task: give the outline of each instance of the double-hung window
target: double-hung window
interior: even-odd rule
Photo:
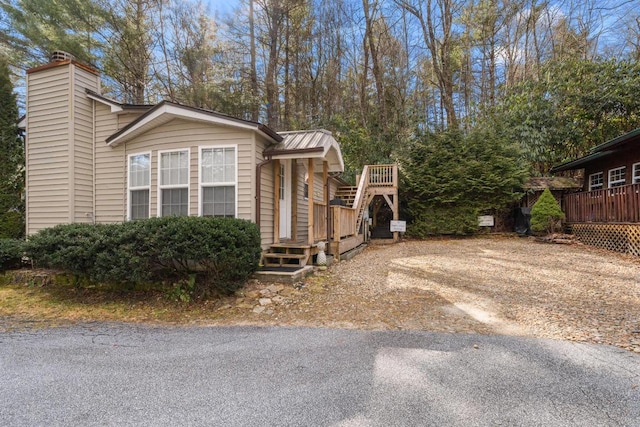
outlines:
[[[237,151],[235,146],[230,147],[209,147],[201,148],[200,155],[200,214],[203,216],[232,217],[236,217],[237,159]]]
[[[599,190],[603,188],[603,172],[596,172],[598,173],[590,174],[589,177],[589,191],[595,190]]]
[[[609,178],[608,183],[609,188],[619,186],[625,185],[626,179],[625,173],[627,167],[623,166],[613,169],[609,170],[608,177]]]
[[[635,184],[640,183],[640,163],[636,163],[634,164],[633,165],[633,176],[632,183]]]
[[[142,154],[133,154],[128,156],[128,218],[132,220],[149,218],[150,206],[150,195],[151,153],[144,153]]]
[[[180,151],[159,152],[159,208],[161,216],[188,216],[189,192],[189,150],[178,150]]]

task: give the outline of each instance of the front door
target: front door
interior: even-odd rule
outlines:
[[[280,239],[291,239],[292,200],[291,193],[291,160],[280,160],[280,217],[279,219]]]

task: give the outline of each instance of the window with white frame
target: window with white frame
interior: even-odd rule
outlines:
[[[184,216],[188,215],[189,192],[189,150],[179,150],[181,151],[160,152],[159,157],[159,210],[161,216]]]
[[[608,175],[608,184],[609,188],[619,186],[625,185],[626,179],[626,166],[619,167],[609,170]]]
[[[633,184],[640,183],[640,163],[636,163],[634,164],[633,165],[633,171],[632,182]]]
[[[128,218],[132,220],[149,218],[150,209],[150,180],[151,168],[150,164],[151,156],[150,152],[141,154],[135,154],[129,155],[128,168]]]
[[[593,174],[589,175],[589,191],[594,190],[598,190],[603,188],[603,172],[598,172]]]
[[[237,166],[236,147],[210,147],[208,148],[201,148],[200,155],[200,195],[201,199],[200,204],[200,212],[202,216],[229,217],[236,217],[236,184]]]

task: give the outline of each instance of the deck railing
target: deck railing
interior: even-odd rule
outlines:
[[[355,220],[356,224],[355,229],[359,230],[363,219],[363,215],[367,200],[368,192],[368,188],[383,187],[393,187],[398,185],[398,169],[396,164],[390,164],[386,165],[365,165],[363,169],[363,173],[358,184],[358,188],[353,205],[356,212]]]
[[[604,223],[635,223],[640,222],[640,184],[628,185],[604,189],[565,195],[564,200],[564,208],[566,216],[566,221],[570,223],[585,223],[589,222]]]
[[[397,185],[397,165],[391,164],[389,165],[368,165],[367,168],[369,169],[364,172],[368,175],[368,186],[373,187],[392,186]]]
[[[356,234],[356,210],[352,208],[336,205],[335,206],[331,206],[333,223],[332,225],[333,239],[335,241],[339,241],[345,237],[351,236]]]

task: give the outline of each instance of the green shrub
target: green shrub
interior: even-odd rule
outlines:
[[[409,221],[406,234],[421,237],[428,235],[451,234],[467,235],[479,231],[477,214],[503,209],[520,197],[515,190],[521,186],[525,176],[525,172],[521,163],[519,147],[512,140],[504,138],[496,128],[478,127],[471,132],[466,133],[455,129],[436,132],[419,132],[414,139],[404,147],[398,158],[401,183],[400,199],[405,207],[403,214]]]
[[[166,217],[108,225],[70,224],[43,230],[31,237],[27,245],[27,254],[37,265],[65,270],[77,276],[97,282],[122,283],[134,285],[147,282],[192,283],[188,290],[195,296],[231,293],[243,285],[253,272],[257,269],[261,251],[259,229],[254,223],[232,218],[188,217]]]
[[[206,294],[214,293],[229,294],[239,288],[257,270],[261,252],[259,230],[257,225],[248,221],[230,218],[194,217],[166,217],[141,221],[140,225],[146,229],[142,234],[148,237],[143,246],[145,250],[139,255],[148,261],[152,271],[181,280],[189,281],[189,274],[197,274],[195,293]]]
[[[0,238],[15,239],[19,239],[24,237],[25,225],[24,220],[24,216],[21,212],[14,210],[10,210],[0,214]]]
[[[0,239],[0,271],[3,271],[20,268],[24,249],[24,241],[15,239]]]
[[[407,236],[411,237],[420,238],[437,235],[468,235],[476,233],[479,229],[478,222],[478,210],[472,207],[458,206],[437,206],[433,207],[426,207],[414,217],[411,225],[407,230]]]
[[[38,266],[65,270],[77,276],[85,276],[90,277],[97,253],[101,250],[100,245],[101,230],[105,226],[84,224],[67,224],[45,229],[30,237],[26,245],[27,256]]]
[[[531,212],[531,229],[535,232],[541,232],[552,233],[560,227],[561,223],[565,216],[556,200],[547,187],[533,206]]]

